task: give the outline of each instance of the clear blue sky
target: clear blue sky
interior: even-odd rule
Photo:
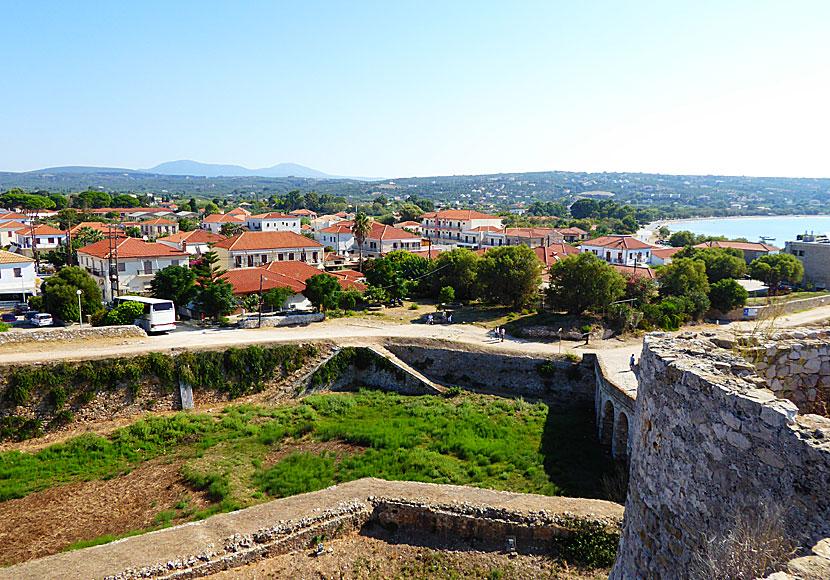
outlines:
[[[827,148],[830,131],[830,1],[652,1],[426,2],[51,2],[0,0],[4,24],[0,42],[0,170],[21,171],[60,165],[89,165],[143,168],[165,161],[183,159],[258,167],[293,161],[331,174],[387,177],[546,170],[632,171],[830,177]]]

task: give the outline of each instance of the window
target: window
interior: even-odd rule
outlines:
[[[23,277],[22,276],[22,269],[20,268],[14,268],[14,277],[19,278]]]
[[[171,261],[171,265],[175,266],[179,266],[179,260],[177,259],[175,259]]]
[[[248,255],[247,258],[247,263],[248,267],[253,267],[254,265],[254,256],[252,255]]]
[[[292,252],[288,254],[288,259],[290,260],[294,260],[295,258],[295,254]]]
[[[316,251],[312,253],[314,263],[318,261],[318,251],[317,253]]]
[[[284,259],[284,255],[283,253],[279,253],[278,255],[278,259],[279,261],[283,261]]]
[[[126,272],[126,263],[122,262],[118,262],[117,266],[117,270],[120,272]]]
[[[235,266],[238,268],[242,266],[242,260],[241,256],[236,256],[235,259]]]
[[[268,262],[268,258],[267,254],[262,254],[260,258],[261,264],[267,264]]]
[[[148,260],[143,262],[144,270],[144,274],[152,274],[153,272],[152,266],[152,262]]]

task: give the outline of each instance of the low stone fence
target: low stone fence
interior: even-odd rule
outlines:
[[[310,314],[279,316],[263,316],[260,323],[259,317],[255,316],[251,316],[239,319],[238,326],[247,329],[263,327],[276,327],[306,325],[316,322],[322,322],[326,316],[322,313],[312,313]]]
[[[122,326],[84,327],[53,328],[28,331],[8,331],[0,334],[0,345],[9,344],[18,344],[77,340],[114,338],[112,339],[135,338],[146,338],[147,334],[142,328],[132,325]]]
[[[610,447],[612,456],[616,459],[627,459],[630,449],[630,426],[634,419],[637,390],[636,386],[627,387],[615,382],[597,355],[589,354],[595,365],[596,386],[595,399],[596,423],[600,442]]]
[[[759,305],[755,306],[751,305],[731,311],[724,316],[731,320],[749,320],[764,319],[828,305],[830,305],[830,295],[826,295],[794,300],[780,300],[770,305]]]
[[[442,541],[475,540],[488,549],[506,550],[507,536],[514,536],[516,551],[523,552],[541,548],[550,550],[554,541],[582,533],[583,524],[593,524],[614,538],[620,531],[623,507],[608,501],[531,495],[457,486],[380,480],[367,478],[318,491],[277,500],[242,510],[85,549],[58,554],[0,569],[0,579],[31,580],[87,578],[113,580],[181,580],[198,578],[246,565],[261,559],[314,548],[314,541],[325,536],[329,540],[355,533],[364,526],[378,524],[390,533],[423,534]]]

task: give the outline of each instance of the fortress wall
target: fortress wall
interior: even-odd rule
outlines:
[[[640,364],[640,379],[631,439],[630,476],[623,534],[611,580],[692,578],[698,558],[746,517],[780,509],[780,534],[793,540],[798,546],[809,547],[830,534],[830,419],[814,415],[799,415],[795,403],[775,397],[752,365],[703,338],[672,338],[655,334],[646,338]]]

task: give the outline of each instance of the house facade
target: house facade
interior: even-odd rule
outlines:
[[[118,291],[118,295],[130,292],[141,294],[148,294],[150,290],[150,282],[158,271],[173,265],[188,265],[191,256],[167,245],[155,242],[146,242],[140,239],[127,237],[116,240]],[[116,273],[110,271],[109,265],[110,249],[110,240],[103,240],[78,249],[78,264],[93,276],[101,291],[105,301],[112,301],[113,295],[110,280]]]
[[[227,239],[223,236],[206,230],[197,229],[189,232],[180,232],[174,235],[156,239],[156,242],[164,244],[193,256],[200,256],[209,250],[211,245]]]
[[[231,213],[227,214],[211,214],[203,219],[200,224],[200,228],[211,232],[215,234],[220,234],[222,226],[227,223],[234,224],[245,227],[245,218],[244,214],[240,215]]]
[[[804,276],[802,282],[811,284],[819,288],[830,289],[830,240],[825,236],[799,235],[797,240],[785,242],[785,253],[792,255],[801,261],[804,267]]]
[[[301,225],[301,217],[293,215],[284,214],[276,212],[270,212],[256,215],[249,215],[245,217],[245,226],[252,232],[268,232],[287,231],[299,234]]]
[[[63,244],[66,238],[66,232],[47,225],[42,224],[34,227],[34,232],[31,227],[26,227],[16,231],[14,243],[19,249],[33,249],[36,243],[38,250],[45,250],[56,249],[59,245]]]
[[[377,222],[370,222],[370,229],[362,245],[364,257],[380,257],[390,252],[397,250],[417,251],[421,249],[421,238],[418,236],[407,231],[399,229],[389,225],[381,224]]]
[[[432,241],[448,243],[464,247],[479,247],[481,238],[481,230],[473,231],[477,228],[488,227],[503,229],[501,218],[472,210],[442,210],[437,212],[431,212],[421,216],[421,226],[423,235]]]
[[[324,248],[323,244],[296,233],[287,231],[265,232],[252,232],[248,231],[217,243],[212,247],[217,253],[224,268],[229,269],[248,267],[257,267],[273,262],[296,260],[315,266],[322,266],[324,258]]]
[[[331,247],[337,255],[346,256],[357,250],[354,235],[351,229],[351,222],[344,222],[327,227],[315,233],[315,239],[326,247]]]
[[[26,297],[37,294],[39,290],[39,282],[35,268],[35,261],[31,258],[2,250],[0,250],[0,301],[15,302],[25,301]]]
[[[611,265],[634,266],[646,266],[652,262],[652,251],[654,247],[628,235],[609,235],[584,242],[579,247],[580,251],[592,253]]]
[[[746,264],[749,264],[760,256],[778,254],[781,250],[763,243],[749,242],[725,241],[714,241],[714,240],[695,245],[694,248],[728,248],[742,250]]]
[[[179,232],[179,227],[178,223],[164,218],[156,218],[140,222],[139,226],[142,236],[152,239],[174,235]]]

